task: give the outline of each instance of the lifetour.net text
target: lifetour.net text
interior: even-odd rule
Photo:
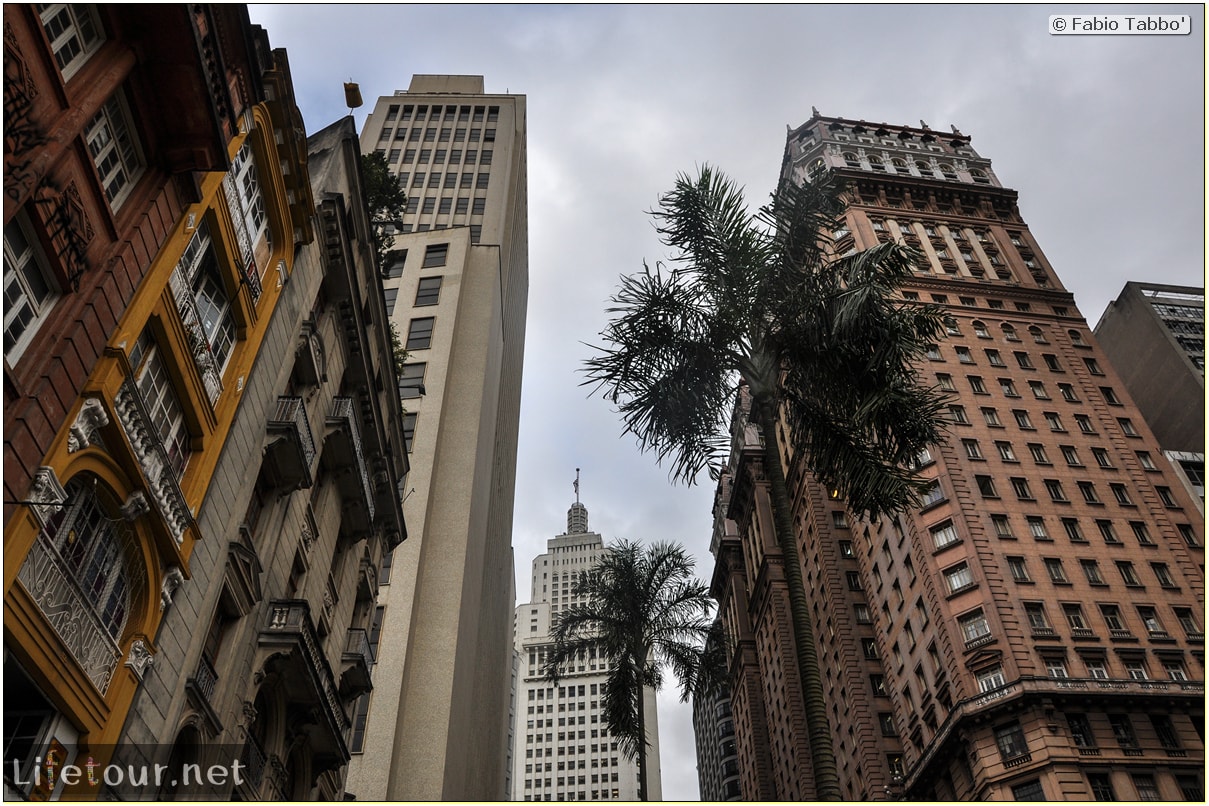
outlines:
[[[142,752],[129,753],[133,746],[122,748],[128,752],[115,754],[101,751],[113,748],[95,748],[71,752],[57,742],[33,758],[4,758],[4,777],[7,785],[40,799],[54,794],[65,799],[93,799],[102,792],[119,798],[136,800],[154,798],[165,793],[190,794],[200,799],[223,798],[238,788],[256,784],[259,777],[242,758],[240,747],[220,748],[229,752],[209,754],[205,761],[168,759],[170,753]]]

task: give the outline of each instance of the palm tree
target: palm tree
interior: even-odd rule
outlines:
[[[799,187],[786,182],[756,215],[749,213],[740,188],[707,165],[695,179],[682,174],[653,213],[662,243],[677,250],[670,268],[660,263],[623,279],[601,337],[609,344],[585,362],[586,381],[618,405],[626,430],[637,437],[640,448],[671,460],[673,480],[691,483],[703,469],[719,467],[729,446],[728,427],[740,377],[748,384],[753,402],[751,415],[764,434],[764,470],[769,480],[777,541],[783,553],[817,798],[840,799],[839,781],[777,433],[778,419],[784,424],[789,445],[822,484],[846,497],[850,509],[873,519],[916,503],[923,484],[909,468],[922,449],[939,440],[946,400],[937,389],[921,386],[912,368],[945,324],[939,307],[897,302],[893,291],[909,277],[921,256],[894,242],[836,258],[831,237],[843,221],[843,188],[828,174]]]
[[[573,661],[597,651],[610,661],[610,669],[601,700],[604,721],[626,757],[637,758],[639,769],[639,800],[647,800],[647,749],[644,689],[660,690],[663,682],[663,666],[669,667],[681,685],[683,701],[696,691],[709,691],[720,677],[714,654],[703,654],[704,644],[712,629],[711,612],[713,605],[707,586],[692,575],[694,561],[679,544],[657,542],[645,548],[637,542],[623,541],[608,546],[595,566],[574,581],[573,593],[580,601],[554,617],[553,647],[547,654],[543,673],[555,685]]]

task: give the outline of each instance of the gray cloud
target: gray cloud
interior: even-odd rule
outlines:
[[[816,105],[824,114],[962,129],[1008,187],[1018,189],[1023,216],[1091,325],[1130,278],[1201,286],[1204,272],[1204,7],[1147,5],[1145,11],[1193,15],[1191,37],[1049,36],[1048,15],[1068,7],[932,6],[252,6],[252,19],[267,28],[274,46],[287,48],[302,112],[311,131],[345,114],[341,81],[359,81],[368,106],[356,112],[359,124],[375,98],[406,87],[413,73],[482,73],[489,91],[525,93],[529,102],[530,295],[514,537],[520,596],[527,595],[529,562],[564,525],[575,467],[583,468],[582,494],[594,528],[607,538],[680,539],[699,557],[698,573],[708,579],[711,487],[672,487],[652,457],[639,455],[607,403],[585,395],[577,370],[605,320],[604,308],[620,274],[665,257],[646,214],[677,174],[709,160],[745,184],[755,205],[767,198],[777,175],[787,125],[800,125]],[[673,695],[661,698],[663,789],[667,799],[693,799],[697,790],[689,712]],[[1113,6],[1105,13],[1129,13],[1130,7]]]

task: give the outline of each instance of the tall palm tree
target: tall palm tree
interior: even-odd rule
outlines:
[[[601,700],[604,721],[626,756],[639,762],[639,800],[648,799],[644,689],[660,690],[664,679],[663,667],[669,667],[680,684],[684,701],[694,692],[710,690],[720,676],[715,657],[702,651],[712,628],[712,603],[707,586],[692,575],[694,562],[681,545],[661,542],[644,547],[636,542],[622,541],[608,546],[595,567],[575,579],[572,592],[580,601],[554,617],[552,650],[548,651],[543,673],[556,684],[570,663],[595,651],[609,659],[611,665]]]
[[[923,484],[908,468],[924,447],[939,440],[946,400],[938,390],[920,384],[912,368],[943,328],[943,313],[935,306],[900,303],[893,295],[921,259],[915,251],[894,242],[838,257],[833,254],[832,233],[843,223],[843,189],[829,173],[799,187],[786,182],[757,214],[749,213],[740,188],[708,165],[694,179],[682,174],[653,213],[662,242],[677,251],[670,267],[661,263],[623,279],[601,337],[608,343],[584,364],[588,381],[619,407],[627,431],[637,436],[640,447],[672,462],[672,479],[691,483],[702,470],[719,466],[729,446],[728,427],[740,377],[748,383],[753,402],[751,416],[764,432],[764,469],[769,481],[777,541],[783,553],[816,792],[819,799],[840,799],[839,781],[782,461],[776,436],[778,421],[783,422],[790,445],[820,482],[846,497],[850,510],[875,518],[916,503]]]

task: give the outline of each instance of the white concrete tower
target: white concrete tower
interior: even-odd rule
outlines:
[[[482,76],[415,76],[407,90],[379,99],[361,134],[362,152],[382,152],[410,198],[382,272],[390,317],[409,355],[399,380],[412,470],[404,503],[410,538],[394,552],[378,593],[381,618],[373,692],[358,704],[350,745],[353,755],[347,789],[360,800],[498,800],[506,797],[512,653],[507,615],[515,605],[511,535],[528,278],[527,249],[526,104],[524,95],[485,94]]]
[[[577,602],[572,583],[577,574],[591,570],[604,550],[601,535],[588,531],[588,511],[578,499],[578,476],[575,501],[567,512],[567,532],[548,540],[548,551],[532,560],[531,602],[517,606],[514,624],[515,648],[519,660],[511,799],[533,801],[607,800],[633,801],[638,799],[638,765],[621,754],[615,737],[610,736],[601,716],[600,697],[610,666],[604,658],[588,654],[555,687],[544,679],[541,671],[551,640],[551,620],[558,612]],[[649,688],[644,699],[648,739],[648,798],[653,801],[662,800],[656,697]]]

